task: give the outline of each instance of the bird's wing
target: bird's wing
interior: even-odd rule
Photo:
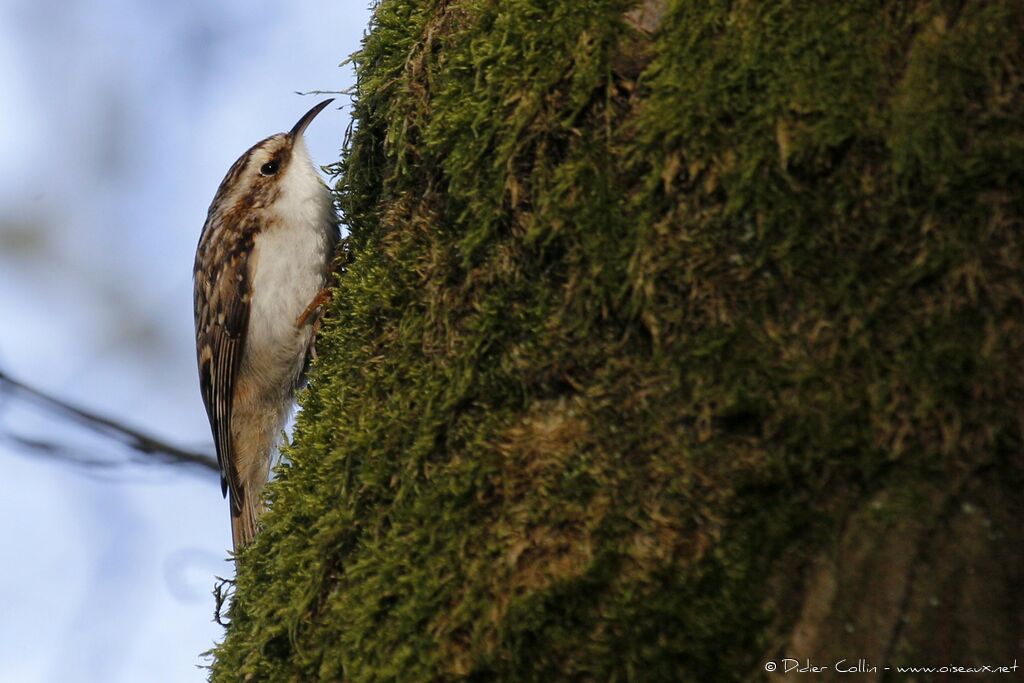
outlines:
[[[208,216],[198,248],[194,273],[194,296],[197,350],[201,390],[214,438],[221,474],[222,493],[229,493],[233,516],[239,514],[242,498],[241,484],[232,449],[231,419],[235,382],[244,350],[250,311],[250,285],[249,260],[256,226],[229,226],[217,215]]]

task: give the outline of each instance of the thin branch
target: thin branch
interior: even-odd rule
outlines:
[[[293,91],[293,93],[300,96],[317,95],[339,95],[344,96],[353,94],[355,90],[354,87],[336,91],[326,90]],[[340,110],[350,105],[344,103],[340,103],[336,108]]]
[[[54,397],[13,378],[0,369],[0,390],[4,389],[56,414],[61,415],[106,437],[114,440],[136,451],[156,458],[166,463],[192,465],[219,472],[219,467],[215,459],[208,454],[185,450],[103,416]]]

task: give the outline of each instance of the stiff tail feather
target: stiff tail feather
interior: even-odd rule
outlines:
[[[247,487],[243,494],[238,516],[232,513],[231,524],[233,548],[236,553],[243,547],[251,542],[257,531],[258,518],[262,512],[262,505],[257,496],[255,500],[248,494],[251,487]]]
[[[276,401],[269,404],[240,400],[236,397],[235,410],[232,417],[232,452],[230,458],[238,477],[238,497],[231,496],[230,506],[233,548],[236,553],[252,541],[259,529],[258,521],[265,510],[263,491],[269,476],[271,454],[276,436],[284,422],[285,416],[283,409]],[[244,398],[247,394],[243,392],[239,395]]]

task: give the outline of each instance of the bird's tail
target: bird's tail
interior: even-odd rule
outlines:
[[[232,514],[231,523],[233,548],[236,553],[243,547],[252,541],[256,533],[258,520],[263,511],[263,506],[258,494],[254,496],[249,494],[254,487],[245,487],[242,493],[242,499],[238,515]],[[233,511],[235,506],[231,505]]]
[[[232,417],[232,460],[238,481],[238,501],[233,496],[230,504],[233,547],[236,553],[252,541],[258,530],[258,522],[265,509],[262,494],[269,475],[271,452],[285,418],[282,409],[276,402],[271,404],[239,402]]]
[[[234,409],[232,416],[232,446],[231,459],[237,479],[238,500],[231,499],[231,520],[233,547],[236,554],[253,540],[259,529],[259,521],[266,508],[263,494],[270,472],[271,456],[291,408],[290,394],[284,397],[277,393],[267,392],[265,387],[241,387],[236,389]]]

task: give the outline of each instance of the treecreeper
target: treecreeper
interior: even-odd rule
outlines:
[[[332,258],[340,233],[331,193],[312,162],[303,137],[308,124],[333,100],[329,99],[310,109],[289,132],[270,136],[251,147],[229,169],[213,198],[198,244],[194,267],[194,308],[197,355],[201,392],[212,429],[221,476],[222,494],[229,498],[233,547],[236,552],[253,539],[264,506],[262,492],[269,475],[271,456],[292,408],[295,392],[303,383],[327,290]]]

